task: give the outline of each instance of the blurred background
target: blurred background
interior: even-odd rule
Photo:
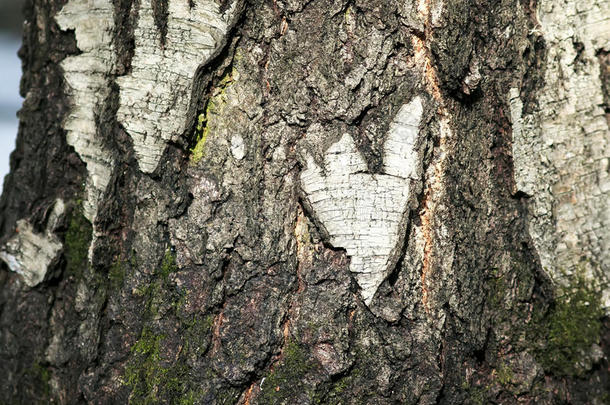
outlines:
[[[23,101],[19,94],[19,83],[21,75],[21,63],[17,55],[21,40],[21,33],[23,21],[22,10],[24,0],[0,0],[0,191],[2,188],[4,177],[8,172],[9,164],[9,156],[15,146],[18,124],[16,113]]]

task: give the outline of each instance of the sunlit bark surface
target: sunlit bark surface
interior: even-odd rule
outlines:
[[[340,404],[508,404],[607,404],[609,387],[610,307],[610,197],[608,107],[610,80],[610,2],[603,0],[490,1],[282,0],[28,0],[24,12],[22,106],[17,144],[0,201],[0,403]]]

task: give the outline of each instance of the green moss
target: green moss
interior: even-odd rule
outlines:
[[[176,359],[169,365],[170,361],[162,356],[162,345],[168,336],[164,334],[155,334],[147,325],[143,330],[139,339],[131,348],[132,356],[124,374],[124,384],[132,388],[129,403],[135,404],[177,403],[186,405],[196,403],[205,393],[192,388],[189,384],[189,369],[183,359],[195,355],[202,354],[201,347],[207,348],[213,323],[213,316],[203,317],[194,317],[186,324],[186,328],[182,333],[181,352],[183,357]]]
[[[139,339],[131,350],[135,357],[125,370],[125,378],[124,383],[132,388],[130,399],[129,403],[140,404],[156,403],[158,400],[155,390],[161,382],[163,369],[160,365],[159,345],[164,336],[154,334],[145,326]]]
[[[546,341],[546,345],[537,348],[536,357],[547,372],[559,376],[578,376],[585,372],[579,364],[589,353],[593,344],[600,342],[602,324],[601,320],[604,315],[600,291],[579,272],[570,278],[569,287],[561,287],[554,305],[546,316],[537,318],[530,334],[533,338]]]
[[[121,288],[124,282],[126,274],[125,264],[122,260],[118,260],[112,264],[108,273],[108,278],[111,288],[116,289],[114,290]]]
[[[177,271],[177,265],[176,267],[175,257],[168,248],[164,255],[161,265],[156,273],[159,275],[166,281],[171,273]]]
[[[141,311],[144,324],[140,337],[132,347],[130,356],[123,377],[123,383],[132,389],[129,400],[130,404],[148,404],[165,403],[189,405],[201,402],[204,397],[209,396],[210,392],[202,390],[200,381],[206,378],[196,373],[188,366],[193,358],[201,358],[210,347],[214,316],[210,314],[193,313],[188,311],[189,293],[187,289],[176,285],[170,274],[179,270],[174,254],[168,248],[152,273],[145,287],[141,287],[137,293],[141,297],[143,310]],[[215,402],[231,404],[235,403],[235,398],[240,392],[231,392],[231,400]],[[166,325],[180,325],[176,329]],[[180,348],[177,352],[168,348]]]
[[[185,293],[179,295],[178,299],[173,301],[172,303],[172,307],[173,307],[175,312],[179,317],[188,301],[188,295],[185,291]]]
[[[31,384],[32,389],[32,393],[35,393],[40,399],[49,400],[51,397],[51,387],[50,385],[51,373],[48,367],[42,365],[38,362],[35,362],[31,367],[25,370],[24,374],[24,378],[29,381],[25,386]]]
[[[170,275],[178,270],[174,256],[168,248],[159,265],[152,275],[149,284],[137,293],[144,298],[145,310],[143,314],[145,325],[138,340],[131,349],[132,354],[123,377],[124,384],[131,387],[130,404],[150,404],[161,403],[190,404],[197,403],[205,394],[193,383],[186,360],[204,354],[210,346],[211,332],[214,319],[213,315],[185,314],[182,309],[188,300],[188,291],[176,288],[170,279]],[[174,318],[183,326],[175,332],[153,333],[157,320],[169,317]],[[164,356],[164,346],[171,338],[173,348],[177,344],[180,348],[179,354],[175,357]]]
[[[175,307],[177,302],[180,298],[171,297],[176,295],[175,291],[168,291],[169,287],[168,283],[169,275],[177,271],[178,268],[175,262],[175,257],[168,248],[165,253],[160,266],[154,271],[153,276],[149,283],[145,287],[136,289],[135,294],[145,298],[146,315],[147,319],[154,319],[159,314],[160,308],[164,305],[168,307]]]
[[[133,356],[125,371],[124,384],[132,388],[129,404],[149,404],[164,403],[169,398],[175,399],[182,397],[185,386],[186,367],[181,365],[165,366],[160,353],[160,344],[167,337],[162,334],[155,334],[149,328],[145,326],[139,339],[131,350]]]
[[[131,351],[134,353],[147,356],[150,359],[157,361],[159,360],[159,344],[162,339],[164,339],[164,335],[154,335],[148,328],[144,328],[140,337],[137,343],[133,346]]]
[[[215,400],[213,403],[220,405],[234,405],[238,403],[237,401],[242,392],[234,388],[224,388],[221,390],[216,390],[213,395]],[[260,403],[263,404],[265,403]]]
[[[304,376],[314,367],[314,363],[308,359],[307,353],[302,346],[295,342],[289,342],[284,349],[284,355],[283,359],[280,363],[266,378],[262,388],[261,399],[261,403],[268,404],[278,404],[298,397],[305,389]]]
[[[485,386],[486,387],[471,387],[468,392],[469,392],[469,403],[476,405],[482,405],[488,403],[487,399],[489,395],[489,387]]]
[[[197,124],[194,136],[196,141],[195,145],[191,150],[190,160],[192,164],[198,163],[205,155],[205,146],[210,133],[210,122],[214,115],[219,115],[227,102],[227,97],[226,92],[227,88],[233,84],[236,73],[235,68],[232,71],[224,76],[213,89],[212,95],[208,100],[203,113],[199,114],[197,120]]]
[[[352,9],[351,6],[348,6],[345,11],[344,14],[344,18],[346,22],[348,22],[350,18],[352,13]]]
[[[131,267],[133,268],[137,268],[138,266],[137,255],[135,250],[132,250],[129,261]]]
[[[204,149],[207,138],[209,133],[209,129],[207,125],[207,114],[201,113],[198,117],[198,122],[195,134],[196,142],[195,146],[191,150],[191,156],[190,158],[192,163],[196,163],[200,161],[204,156]]]
[[[487,385],[471,385],[469,381],[466,378],[462,383],[460,388],[465,395],[465,399],[464,403],[466,404],[481,405],[489,403],[489,396],[490,392],[491,384]]]
[[[164,359],[161,353],[163,341],[167,338],[165,334],[157,334],[153,332],[147,325],[143,330],[140,337],[131,349],[132,355],[124,374],[124,384],[132,388],[129,403],[134,404],[176,403],[181,404],[194,404],[204,393],[189,388],[188,369],[183,359],[176,359],[171,365],[169,359]],[[192,350],[197,338],[201,338],[202,334],[208,336],[211,329],[211,323],[207,317],[203,319],[193,319],[183,334],[182,351],[187,356],[198,351]]]
[[[209,347],[211,339],[211,335],[214,319],[214,315],[208,315],[204,317],[197,315],[191,317],[191,319],[186,325],[183,335],[183,345],[185,352],[195,355],[201,355],[205,353]]]
[[[512,383],[514,376],[513,370],[507,365],[505,364],[500,364],[500,365],[496,370],[496,374],[497,380],[502,386],[506,386]]]
[[[335,382],[326,390],[315,394],[312,399],[312,404],[317,405],[338,405],[345,404],[348,398],[353,395],[353,387],[357,385],[362,373],[359,368],[355,368]],[[366,402],[363,397],[362,403]]]
[[[237,73],[235,68],[233,67],[230,73],[225,74],[216,87],[218,91],[218,93],[224,94],[228,86],[232,84]]]
[[[499,309],[503,307],[505,298],[507,291],[507,284],[506,280],[503,276],[498,274],[497,270],[493,270],[492,273],[495,276],[489,280],[488,283],[489,298],[488,299],[491,307],[495,309]]]
[[[92,237],[92,227],[90,222],[83,215],[80,204],[70,212],[68,228],[64,238],[64,253],[66,261],[66,271],[67,275],[76,277],[78,278],[82,276],[84,270],[88,264],[88,252]]]
[[[194,405],[196,402],[197,396],[194,391],[191,390],[185,395],[179,399],[179,405]]]

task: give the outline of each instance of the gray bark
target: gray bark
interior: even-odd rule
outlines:
[[[610,308],[608,94],[610,78],[608,1],[545,0],[537,3],[514,0],[447,1],[151,0],[29,0],[25,6],[21,124],[0,204],[0,403],[357,404],[607,403],[609,399]]]

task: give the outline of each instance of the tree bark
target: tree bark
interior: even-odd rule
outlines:
[[[610,263],[609,175],[610,3],[605,0],[478,1],[290,0],[28,0],[25,9],[21,124],[0,204],[0,403],[357,404],[609,403]]]

